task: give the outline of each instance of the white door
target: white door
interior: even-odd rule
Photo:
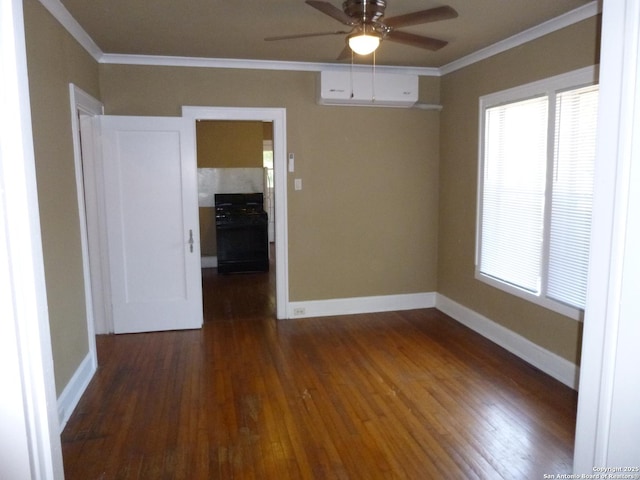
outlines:
[[[193,129],[190,121],[176,117],[138,117],[104,116],[100,120],[101,125],[105,210],[108,244],[114,332],[123,333],[200,328],[203,320],[195,146]]]

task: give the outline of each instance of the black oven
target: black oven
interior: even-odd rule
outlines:
[[[240,194],[215,194],[216,229],[218,273],[228,273],[269,271],[268,217],[263,207],[263,193]]]

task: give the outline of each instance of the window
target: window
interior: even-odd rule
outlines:
[[[592,68],[483,97],[480,101],[481,129],[476,277],[492,285],[577,319],[585,304],[594,170],[598,88],[593,82],[595,73]]]

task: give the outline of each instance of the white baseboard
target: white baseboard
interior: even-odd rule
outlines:
[[[67,422],[96,371],[97,365],[90,351],[81,363],[57,400],[57,407],[61,434]]]
[[[436,308],[446,314],[512,353],[571,388],[577,391],[579,376],[579,367],[571,362],[551,352],[476,312],[438,293],[436,299]]]
[[[201,259],[201,268],[217,268],[218,265],[217,256],[202,256]]]
[[[288,306],[287,318],[320,317],[324,316],[343,315],[413,309],[436,307],[436,295],[434,291],[424,293],[378,296],[308,301],[290,302]]]

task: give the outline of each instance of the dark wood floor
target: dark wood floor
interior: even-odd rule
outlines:
[[[257,274],[218,277],[213,269],[203,274],[206,321],[203,330],[98,337],[99,370],[62,434],[66,480],[81,479],[453,479],[531,479],[571,471],[577,394],[434,309],[282,321],[274,320],[273,275]]]

